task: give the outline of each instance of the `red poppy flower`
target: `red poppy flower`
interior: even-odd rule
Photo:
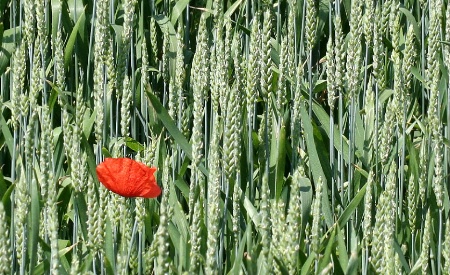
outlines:
[[[144,164],[128,158],[107,158],[97,166],[96,170],[99,181],[108,189],[117,194],[126,197],[136,197],[153,198],[159,196],[161,192],[160,188],[157,184],[154,174],[156,167],[149,167]]]

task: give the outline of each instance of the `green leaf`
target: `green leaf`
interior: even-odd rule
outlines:
[[[178,179],[174,181],[175,186],[178,187],[178,188],[181,192],[186,201],[188,201],[189,197],[189,193],[190,191],[189,187],[185,181],[183,179],[179,178]]]
[[[142,152],[140,151],[144,150],[144,146],[137,141],[130,137],[126,137],[125,140],[125,142],[126,146],[136,152]]]
[[[345,275],[346,274],[358,274],[358,267],[361,261],[360,257],[358,256],[361,255],[357,252],[353,253],[352,253],[348,263],[348,264]]]
[[[230,17],[236,10],[243,1],[244,0],[239,0],[232,4],[224,14],[224,18],[230,18]]]
[[[359,112],[355,112],[354,116],[355,122],[355,133],[354,142],[356,151],[355,154],[359,152],[358,157],[362,162],[364,165],[368,165],[369,160],[365,159],[364,158],[364,154],[365,148],[364,149],[365,137],[364,135],[365,133],[364,123]]]
[[[310,253],[308,257],[305,262],[304,261],[300,274],[302,275],[306,275],[314,273],[312,272],[311,271],[311,266],[315,259],[315,255],[314,253]]]
[[[169,52],[167,53],[170,59],[169,60],[169,67],[170,74],[171,76],[175,75],[175,61],[178,44],[178,42],[176,36],[176,32],[173,25],[165,15],[161,14],[153,16],[155,20],[159,26],[162,32],[165,33],[167,32],[169,35]]]
[[[348,260],[347,250],[345,244],[345,239],[343,234],[341,230],[339,225],[337,225],[337,231],[336,233],[337,241],[338,259],[342,270],[347,270],[348,264],[349,258]]]
[[[335,226],[333,231],[332,231],[330,236],[328,240],[327,239],[327,244],[322,258],[320,260],[319,269],[317,270],[322,270],[327,267],[327,266],[331,261],[331,253],[333,250],[333,249],[335,242],[336,228]]]
[[[378,104],[380,105],[384,104],[393,94],[394,92],[394,90],[390,89],[386,89],[379,95]]]
[[[405,271],[405,274],[409,274],[411,270],[410,269],[408,261],[407,261],[403,252],[400,246],[397,241],[394,240],[393,245],[394,250],[397,254],[402,265]]]
[[[84,27],[86,19],[85,12],[85,10],[83,10],[82,14],[81,14],[76,23],[70,35],[65,48],[64,57],[64,65],[66,69],[69,68],[70,64],[72,63],[72,57],[75,46],[76,40],[79,33],[81,37],[80,29]]]
[[[246,195],[244,198],[244,202],[243,204],[246,211],[248,215],[255,225],[257,227],[259,226],[261,219],[259,215],[258,216],[258,212]]]
[[[15,188],[16,184],[14,183],[12,183],[6,191],[1,197],[5,212],[7,213],[11,213],[11,194],[12,192]]]
[[[63,95],[63,91],[55,84],[52,82],[48,80],[45,81],[50,85],[51,89],[52,87],[52,93],[53,91],[56,92],[56,98],[59,95]]]
[[[112,158],[112,156],[108,149],[106,147],[102,147],[101,152],[102,150],[102,155],[106,158]]]
[[[422,274],[422,270],[421,272],[422,266],[422,259],[423,258],[419,257],[418,258],[416,261],[416,262],[412,268],[409,274],[409,275]]]
[[[247,238],[246,238],[249,233],[252,233],[248,231],[251,230],[252,227],[251,226],[247,226],[246,231],[243,235],[239,243],[239,248],[233,263],[233,265],[231,269],[228,273],[228,275],[237,275],[241,274],[241,269],[242,261],[246,246]]]
[[[183,161],[183,162],[180,168],[179,169],[178,177],[182,177],[181,178],[185,177],[186,171],[188,170],[188,166],[190,165],[189,159],[185,158]]]
[[[70,246],[70,242],[67,240],[58,240],[58,253],[60,265],[59,270],[59,274],[64,275],[69,275],[68,269],[70,271],[71,266],[71,262],[68,261],[67,258],[71,258],[72,255],[68,253],[73,250],[73,246],[74,245]],[[51,259],[51,254],[49,250],[47,259]],[[49,270],[51,269],[46,269]]]
[[[175,189],[173,185],[170,185],[169,199],[169,203],[173,208],[174,212],[174,217],[173,221],[176,225],[178,229],[178,230],[185,241],[189,240],[188,239],[189,231],[189,226],[186,215],[183,210],[176,194]],[[165,190],[165,191],[169,191],[169,190]]]
[[[277,274],[285,275],[289,275],[289,272],[286,267],[283,261],[282,262],[282,257],[283,256],[279,257],[276,255],[274,255],[273,258],[276,263],[278,266],[278,270]]]
[[[48,102],[48,104],[50,112],[52,112],[55,104],[57,101],[58,96],[58,92],[56,90],[52,89]]]
[[[40,209],[40,203],[39,205],[40,200],[38,188],[38,181],[32,181],[29,186],[30,190],[30,197],[31,201],[30,208],[30,213],[28,223],[29,228],[28,229],[28,244],[30,263],[30,273],[33,273],[33,270],[36,265],[37,261],[37,252],[39,239]]]
[[[174,25],[175,25],[179,17],[183,12],[186,8],[190,1],[191,0],[178,0],[175,5],[172,9],[171,14],[171,24]]]
[[[173,138],[176,144],[178,144],[185,153],[188,158],[192,160],[192,147],[191,145],[177,127],[175,123],[170,116],[165,108],[161,104],[156,96],[150,92],[147,91],[147,95],[158,117],[161,121],[169,133]],[[199,167],[200,171],[202,171],[207,178],[209,174],[203,164],[200,164]]]
[[[284,183],[284,175],[286,159],[286,129],[285,125],[282,125],[280,130],[276,129],[277,128],[274,124],[274,128],[272,134],[271,145],[272,147],[270,151],[271,156],[270,157],[270,167],[275,167],[275,184],[274,188],[275,198],[277,199],[280,197]]]
[[[348,205],[347,207],[339,218],[338,223],[341,228],[345,226],[345,225],[353,214],[354,210],[355,211],[359,204],[363,199],[365,194],[367,183],[359,190],[357,194]]]
[[[115,264],[115,256],[114,249],[116,245],[116,244],[113,237],[111,220],[107,218],[106,222],[105,243],[104,242],[105,253],[106,267],[112,269],[112,265]],[[107,273],[110,274],[114,274],[112,273]]]
[[[336,125],[333,125],[333,136],[331,139],[330,134],[330,126],[329,128],[330,122],[330,118],[323,108],[323,107],[316,103],[313,103],[313,111],[314,113],[317,117],[322,126],[322,128],[326,133],[330,140],[333,138],[333,143],[336,150],[343,156],[344,160],[348,163],[349,150],[348,143],[344,140],[343,145],[341,146],[339,130]]]
[[[326,90],[327,86],[327,81],[323,79],[320,79],[315,82],[315,85],[313,89],[313,93],[317,93],[322,92],[325,90]]]
[[[53,153],[54,167],[54,174],[55,178],[59,178],[60,177],[62,172],[64,171],[62,167],[63,167],[65,159],[65,151],[63,137],[60,127],[53,129],[53,131],[54,137],[53,135],[55,145]]]
[[[85,198],[83,193],[78,193],[77,194],[75,190],[73,190],[74,208],[76,207],[76,213],[78,214],[79,222],[79,231],[81,228],[81,231],[84,237],[87,238],[87,206]]]
[[[2,135],[6,144],[8,151],[11,157],[13,154],[13,147],[14,149],[13,141],[13,137],[7,124],[4,118],[2,113],[0,113],[0,128],[1,130],[0,135]]]
[[[93,131],[92,130],[94,124],[97,117],[97,112],[98,111],[94,110],[91,115],[89,112],[89,110],[86,110],[84,114],[83,121],[83,132],[86,139],[88,140]],[[90,116],[88,115],[90,114]]]
[[[375,150],[372,150],[374,141],[374,133],[376,132],[375,125],[375,113],[376,115],[375,101],[369,102],[371,101],[366,101],[363,107],[364,109],[364,140],[363,155],[365,159],[369,162],[372,161],[373,151]]]
[[[106,274],[114,274],[114,268],[111,262],[108,258],[105,258],[105,266]]]
[[[309,216],[311,212],[312,199],[313,197],[312,192],[312,188],[311,183],[309,179],[305,177],[301,177],[299,180],[300,182],[300,186],[301,206],[302,204],[301,211],[301,217],[302,225],[301,236],[305,230],[307,224],[309,219]]]
[[[176,253],[179,254],[181,253],[180,248],[182,247],[181,242],[182,239],[180,234],[177,228],[173,222],[169,222],[168,228],[168,232],[171,240],[174,245]]]
[[[88,141],[83,135],[81,138],[81,142],[82,146],[85,150],[87,157],[86,162],[87,160],[88,167],[88,171],[93,177],[95,179],[97,178],[96,173],[96,165],[97,167],[96,161],[96,157],[93,151],[93,149],[89,142]]]
[[[310,168],[315,182],[318,182],[319,178],[322,178],[323,186],[322,213],[324,217],[326,223],[329,228],[331,228],[333,224],[333,218],[330,207],[330,203],[328,199],[328,189],[327,178],[324,173],[322,168],[322,164],[319,157],[314,139],[314,132],[312,124],[309,116],[304,105],[302,105],[301,110],[301,116],[302,116],[308,155],[309,159]]]
[[[318,3],[318,11],[317,15],[319,19],[317,22],[316,33],[316,38],[323,37],[325,25],[329,24],[328,23],[329,9],[330,5],[328,0],[320,0]],[[318,40],[316,39],[316,43]]]
[[[112,24],[111,27],[115,35],[115,39],[117,42],[117,46],[118,48],[122,47],[122,39],[123,29],[124,29],[122,25]]]
[[[59,274],[63,275],[68,274],[66,270],[70,270],[70,265],[67,260],[64,256],[71,251],[75,245],[69,246],[69,240],[58,240],[58,255],[60,258],[60,263]],[[49,245],[40,237],[39,242],[46,256],[34,269],[32,274],[35,275],[45,274],[50,268],[50,264],[49,260],[51,257],[51,249]]]
[[[417,39],[420,39],[421,37],[421,31],[417,22],[415,18],[409,10],[403,7],[399,7],[399,10],[406,16],[407,20],[410,24],[412,24],[415,35]]]
[[[414,67],[412,67],[411,70],[411,72],[417,80],[419,80],[422,84],[423,85],[428,89],[428,85],[427,85],[425,80],[418,68]]]
[[[19,27],[15,27],[17,28],[12,28],[4,31],[1,37],[2,38],[1,42],[0,51],[0,76],[4,73],[10,62],[11,57],[13,54],[15,49],[16,43],[19,43],[21,36],[21,28]]]
[[[81,14],[85,12],[85,8],[83,5],[87,2],[75,0],[68,0],[62,2],[65,3],[67,2],[67,9],[68,9],[70,13],[70,17],[73,22],[77,21],[80,15]],[[64,7],[62,10],[64,11]]]
[[[276,169],[276,198],[279,198],[281,194],[283,189],[283,185],[285,184],[285,180],[284,176],[286,163],[286,156],[287,152],[286,147],[286,127],[285,122],[288,121],[283,119],[283,124],[280,129],[277,147],[277,155],[278,153],[277,160],[278,158]]]
[[[50,270],[50,264],[48,259],[44,259],[44,260],[37,265],[36,265],[31,274],[36,275],[44,275],[46,270]]]
[[[4,179],[3,170],[0,170],[0,198],[2,198],[6,193],[8,189],[6,183]]]
[[[86,253],[88,254],[84,257],[82,262],[81,263],[81,270],[80,274],[88,274],[92,267],[93,257],[92,253]],[[106,259],[105,264],[106,270],[110,270],[108,268],[109,265],[110,267],[110,264]],[[110,274],[112,273],[107,273]]]
[[[169,231],[172,241],[175,247],[179,254],[189,256],[190,246],[189,241],[188,243],[189,237],[189,227],[188,222],[186,216],[181,208],[180,204],[177,202],[170,202],[173,206],[173,217],[172,221],[175,226],[169,228],[172,232]],[[187,267],[188,261],[182,264]],[[176,232],[174,231],[176,227]],[[182,260],[185,261],[185,259]]]
[[[180,271],[184,269],[185,271],[188,267],[190,262],[190,255],[189,251],[191,250],[191,245],[189,244],[187,239],[183,238],[179,238],[179,240],[178,247],[179,245],[178,254],[180,259],[179,264],[179,269]]]

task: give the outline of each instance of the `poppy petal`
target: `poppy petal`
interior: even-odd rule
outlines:
[[[97,166],[96,170],[99,181],[108,189],[117,194],[126,197],[136,197],[153,198],[159,196],[161,192],[160,188],[157,184],[154,174],[157,168],[149,167],[144,164],[128,158],[107,158]]]

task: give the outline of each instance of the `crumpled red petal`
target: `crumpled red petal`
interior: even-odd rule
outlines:
[[[155,198],[161,194],[161,190],[156,181],[154,174],[157,169],[154,167],[149,167],[144,164],[128,158],[106,158],[103,162],[98,165],[96,169],[98,179],[106,188],[119,195],[126,197],[132,197]]]

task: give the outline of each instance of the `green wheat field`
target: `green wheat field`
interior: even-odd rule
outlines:
[[[450,274],[450,225],[449,221],[450,121],[450,1],[432,0],[377,1],[281,0],[0,0],[0,274],[405,274]],[[153,199],[120,197],[105,188],[97,179],[96,166],[106,157],[128,157],[157,168],[156,177],[163,194]]]

